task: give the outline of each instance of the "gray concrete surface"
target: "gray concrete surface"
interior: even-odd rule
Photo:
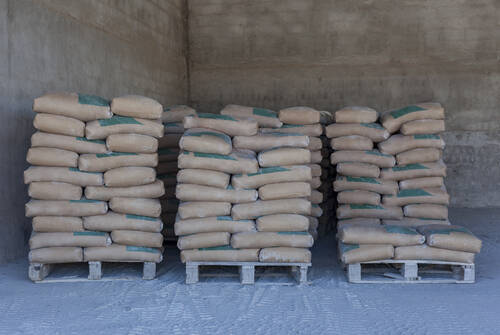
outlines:
[[[500,250],[500,210],[484,209],[455,209],[451,211],[451,221],[471,228],[483,241],[483,250],[477,258],[477,280],[476,284],[368,285],[346,283],[344,274],[336,261],[334,236],[330,235],[322,240],[313,248],[313,266],[308,274],[312,285],[302,287],[277,285],[257,279],[256,286],[240,286],[237,278],[203,278],[200,284],[189,287],[183,283],[184,272],[176,249],[167,249],[167,261],[156,281],[131,281],[34,284],[27,279],[27,264],[26,259],[0,266],[0,334],[182,334],[384,334],[469,334],[473,335],[498,334],[500,323],[498,308],[500,301],[500,263],[498,257]]]

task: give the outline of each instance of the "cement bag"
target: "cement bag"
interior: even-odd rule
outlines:
[[[178,148],[179,142],[183,134],[164,134],[164,136],[163,137],[159,139],[159,148]]]
[[[309,224],[309,230],[317,230],[319,226],[319,222],[318,218],[312,217],[313,216],[308,216]]]
[[[308,168],[309,166],[311,170],[311,176],[314,177],[320,177],[322,174],[322,167],[318,164],[307,164]]]
[[[366,163],[346,162],[339,162],[336,166],[336,170],[338,174],[346,176],[358,177],[362,177],[377,178],[380,176],[380,168],[375,165]]]
[[[159,160],[159,162],[168,162],[177,161],[180,150],[176,148],[162,148],[158,150]]]
[[[289,182],[285,183],[269,184],[259,187],[258,193],[259,199],[264,200],[287,199],[292,198],[309,197],[311,194],[311,185],[306,182]]]
[[[230,175],[222,172],[209,170],[195,169],[181,169],[177,174],[177,183],[194,184],[215,187],[225,189],[228,187],[229,183]]]
[[[108,209],[107,203],[102,201],[83,199],[77,200],[30,200],[25,206],[26,217],[41,216],[85,216],[98,215],[106,213]]]
[[[158,140],[152,136],[137,134],[114,134],[107,137],[106,141],[106,145],[109,150],[115,152],[143,153],[156,153],[158,148]]]
[[[354,218],[358,217],[367,218],[394,219],[400,219],[404,216],[401,207],[392,207],[379,205],[357,204],[349,204],[347,205],[342,205],[338,206],[336,213],[338,219],[347,218]]]
[[[388,225],[396,225],[410,227],[416,227],[430,225],[450,225],[451,223],[447,220],[432,219],[420,218],[404,217],[400,220],[382,220],[382,223]]]
[[[71,151],[53,148],[41,147],[37,147],[35,148],[29,148],[27,155],[27,162],[33,165],[45,166],[64,167],[77,167],[78,161],[78,154]]]
[[[372,108],[359,106],[348,106],[338,110],[334,114],[334,118],[336,123],[373,123],[377,121],[378,117],[378,112]]]
[[[290,182],[311,181],[312,177],[311,172],[311,167],[299,165],[297,166],[276,167],[262,168],[257,171],[259,172],[240,175],[236,175],[232,176],[232,186],[236,189],[254,189],[267,184],[286,182]]]
[[[291,107],[279,110],[279,120],[286,124],[303,125],[316,124],[322,122],[321,113],[313,108],[301,106]]]
[[[322,142],[321,138],[312,136],[310,137],[309,138],[309,143],[307,147],[306,148],[312,151],[314,151],[321,150],[323,146],[323,142]],[[296,147],[300,147],[302,146],[294,145],[286,145],[289,146]]]
[[[444,178],[442,177],[423,177],[421,178],[407,179],[399,181],[399,186],[400,190],[410,189],[425,188],[434,188],[443,187],[444,185]]]
[[[62,135],[52,134],[40,132],[37,132],[32,135],[31,139],[31,143],[32,147],[41,147],[54,148],[66,150],[74,152],[81,154],[88,153],[107,153],[106,143],[100,140],[89,140],[84,137],[74,137]]]
[[[103,215],[88,216],[83,218],[83,226],[88,230],[102,231],[109,232],[117,230],[125,230],[149,232],[155,233],[160,232],[163,228],[163,223],[159,218],[144,216],[129,214],[121,214],[110,211]]]
[[[321,149],[320,151],[314,151],[310,152],[310,158],[311,156],[310,162],[316,164],[320,163],[323,158]]]
[[[396,154],[417,148],[431,148],[444,149],[445,145],[444,141],[440,135],[427,134],[419,135],[404,136],[404,135],[397,134],[392,136],[387,140],[378,144],[378,147],[381,152],[388,154],[396,155]]]
[[[474,253],[479,253],[482,245],[482,241],[471,233],[469,230],[463,227],[454,225],[430,225],[426,226],[420,226],[417,230],[426,237],[426,244],[432,247]]]
[[[82,188],[83,187],[66,183],[56,182],[33,182],[29,184],[28,194],[31,198],[45,200],[79,200],[82,195]]]
[[[395,248],[395,252],[394,259],[401,260],[432,260],[452,262],[467,263],[474,263],[474,254],[472,253],[457,251],[431,247],[426,245],[421,245],[419,246],[404,246]]]
[[[84,230],[82,218],[78,217],[62,216],[35,216],[32,220],[33,231],[38,232],[69,232],[82,231]]]
[[[84,154],[79,156],[78,163],[79,170],[94,172],[104,172],[108,170],[126,166],[149,167],[155,167],[158,163],[158,154],[141,154],[133,153],[111,152],[110,153],[100,154]]]
[[[33,123],[34,126],[37,130],[48,133],[55,134],[65,135],[77,137],[83,137],[85,133],[85,123],[77,119],[72,118],[59,115],[50,114],[42,113],[37,113],[34,118]]]
[[[436,162],[428,163],[417,163],[399,166],[395,166],[391,168],[381,169],[380,178],[390,180],[398,180],[411,179],[425,177],[446,177],[446,165],[441,161]]]
[[[155,247],[160,248],[163,244],[163,236],[161,233],[145,232],[141,231],[125,230],[115,230],[111,232],[111,238],[113,242],[118,244],[125,245],[130,245],[150,247]]]
[[[379,205],[381,199],[380,194],[368,191],[358,190],[347,190],[337,193],[337,202],[341,204],[360,204]]]
[[[162,251],[159,249],[140,246],[128,246],[116,244],[112,244],[111,246],[105,247],[88,247],[84,249],[84,261],[87,262],[93,261],[112,262],[152,262],[159,263],[163,260]]]
[[[177,161],[171,161],[169,162],[163,162],[159,163],[156,169],[158,175],[167,174],[177,173],[179,170]]]
[[[433,204],[413,204],[404,206],[403,210],[405,216],[419,218],[437,219],[444,220],[448,220],[448,209],[446,206]]]
[[[271,215],[261,216],[257,218],[256,223],[257,230],[263,232],[271,232],[288,231],[292,232],[301,231],[307,231],[310,225],[309,220],[306,216],[294,214],[277,214]]]
[[[93,186],[85,187],[85,197],[89,199],[109,201],[112,198],[120,197],[127,198],[146,198],[148,199],[159,198],[165,193],[165,189],[162,180],[157,180],[150,184],[145,185],[122,187]]]
[[[235,248],[243,249],[250,248],[285,247],[311,248],[314,242],[314,241],[311,235],[307,232],[244,232],[231,235],[231,246]]]
[[[224,172],[232,174],[247,173],[256,173],[258,170],[258,163],[253,152],[246,150],[235,150],[229,155],[225,155],[184,151],[179,155],[178,166],[181,169],[187,168],[192,169],[204,169]]]
[[[357,151],[351,151],[343,150],[341,151],[336,151],[332,153],[330,158],[331,164],[336,164],[342,162],[356,162],[372,164],[381,167],[385,167],[387,168],[395,166],[395,160],[394,156],[382,153],[377,150]]]
[[[66,232],[36,233],[32,233],[29,243],[30,249],[35,249],[47,247],[75,247],[98,246],[107,246],[111,245],[111,240],[108,234],[104,232],[88,231],[83,231],[79,232]]]
[[[174,133],[183,134],[185,130],[182,122],[173,122],[169,123],[164,123],[164,132],[167,133]]]
[[[247,149],[256,152],[260,152],[262,151],[280,147],[288,147],[307,148],[309,144],[309,137],[304,135],[291,133],[270,133],[262,134],[260,133],[253,136],[235,136],[233,139],[233,147],[240,149]]]
[[[87,139],[104,139],[113,134],[124,134],[126,133],[146,135],[158,138],[162,137],[164,133],[164,128],[162,124],[151,120],[141,119],[116,115],[109,119],[87,122],[85,131]]]
[[[436,134],[445,131],[445,124],[444,120],[435,120],[429,119],[427,120],[418,120],[412,121],[405,123],[401,126],[400,131],[403,135],[428,134]]]
[[[381,194],[395,194],[399,191],[397,183],[393,181],[374,178],[358,177],[342,176],[338,176],[334,182],[334,190],[338,192],[346,190],[362,190],[369,191]]]
[[[258,123],[259,127],[281,127],[283,123],[278,119],[278,113],[268,109],[251,107],[250,107],[231,104],[224,107],[220,112],[221,115],[227,115],[235,117],[244,118],[248,118],[256,120]]]
[[[185,116],[191,115],[195,115],[196,113],[195,109],[185,105],[174,105],[176,106],[166,107],[163,112],[161,119],[162,123],[178,122],[182,122]]]
[[[171,174],[162,174],[158,176],[158,180],[159,178],[163,183],[166,188],[168,186],[175,187],[177,183],[175,172]]]
[[[67,116],[83,121],[88,121],[100,119],[108,119],[112,117],[112,114],[110,110],[110,102],[104,98],[92,95],[79,94],[75,93],[58,92],[56,93],[49,93],[35,99],[33,106],[33,112],[46,113]]]
[[[339,123],[331,124],[326,127],[325,133],[328,138],[340,137],[345,136],[356,135],[366,137],[377,143],[388,139],[390,135],[388,131],[381,126],[380,124],[376,123],[345,123],[343,124]]]
[[[323,202],[323,193],[320,192],[316,190],[311,190],[311,195],[308,197],[306,198],[313,204],[319,204]]]
[[[257,201],[258,195],[257,190],[236,190],[232,188],[224,189],[214,187],[191,184],[177,184],[176,189],[176,198],[182,201],[211,201],[235,203],[245,203]]]
[[[231,214],[231,203],[227,202],[180,202],[178,209],[178,214],[181,219],[200,218],[218,216],[225,216]]]
[[[415,229],[407,227],[395,226],[386,226],[382,225],[378,226],[365,226],[353,225],[351,226],[346,226],[341,229],[338,234],[338,238],[344,243],[351,244],[387,244],[395,246],[414,245],[424,244],[425,240],[425,237],[417,232]]]
[[[129,214],[142,215],[140,216],[159,217],[161,214],[161,202],[157,199],[134,198],[130,197],[127,198],[123,197],[114,197],[110,199],[109,204],[110,209],[118,213]]]
[[[373,150],[373,142],[370,138],[362,136],[356,135],[351,135],[349,136],[343,136],[332,138],[330,142],[331,148],[335,150]]]
[[[48,181],[63,182],[83,186],[91,186],[103,185],[103,177],[102,173],[98,173],[81,171],[75,168],[57,167],[30,167],[24,171],[24,183],[27,184],[39,181]]]
[[[113,98],[111,104],[111,110],[114,114],[123,116],[144,118],[145,119],[159,119],[162,117],[163,109],[162,105],[155,100],[150,98],[138,95],[123,95],[125,96],[117,97]]]
[[[197,218],[183,220],[178,218],[175,222],[175,235],[178,236],[201,233],[216,232],[226,232],[231,233],[255,231],[255,224],[253,220],[234,220],[229,216],[219,216],[215,217]]]
[[[199,113],[196,115],[184,117],[183,124],[185,129],[196,128],[207,128],[220,131],[230,136],[235,136],[239,135],[244,136],[251,136],[256,134],[258,130],[258,124],[255,119],[241,118],[234,117],[227,115],[223,115],[207,113]]]
[[[444,190],[440,188],[430,188],[428,189],[412,189],[400,190],[397,195],[384,195],[382,203],[388,206],[402,206],[410,204],[438,204],[449,205],[449,197],[448,193]]]
[[[281,147],[283,148],[278,148],[261,151],[258,155],[257,159],[261,167],[268,167],[286,165],[297,165],[306,164],[311,162],[311,152],[307,149],[301,148],[297,148]]]
[[[192,250],[185,250],[181,251],[180,256],[182,263],[191,262],[217,262],[215,261],[224,262],[258,262],[259,249],[234,249],[229,246],[224,246],[222,247],[203,248]]]
[[[226,232],[211,232],[207,233],[200,233],[183,236],[179,237],[177,244],[177,247],[181,250],[195,249],[228,245],[230,240],[230,233]]]
[[[442,157],[442,150],[435,148],[417,148],[397,154],[396,159],[398,165],[404,165],[417,163],[421,163],[434,162],[440,160]]]
[[[317,217],[317,218],[322,216],[323,215],[323,211],[321,207],[319,205],[315,204],[311,204],[311,211],[310,215],[313,217]]]
[[[380,260],[384,260],[393,258],[394,254],[394,246],[387,244],[346,244],[339,241],[339,246],[340,258],[341,262],[345,264],[350,264],[373,261]]]
[[[118,168],[109,170],[104,173],[104,182],[107,187],[122,187],[142,185],[149,184],[154,182],[156,178],[156,172],[154,168],[148,167],[122,167]]]
[[[261,128],[259,129],[261,133],[286,133],[299,134],[307,136],[313,136],[317,137],[323,134],[323,126],[319,123],[315,124],[309,125],[301,125],[285,124],[280,128]]]
[[[191,129],[188,129],[181,138],[179,142],[180,149],[194,152],[225,155],[229,155],[232,151],[232,142],[230,137],[223,133],[207,129],[199,128],[195,128]]]
[[[354,225],[379,225],[381,224],[381,220],[377,218],[345,218],[341,219],[337,219],[337,232],[345,226]],[[397,220],[392,220],[395,221]]]
[[[297,199],[269,200],[265,201],[261,200],[257,200],[256,202],[243,204],[237,204],[232,207],[231,214],[234,220],[249,219],[254,219],[260,216],[267,215],[288,213],[292,214],[311,215],[311,203],[305,199],[299,198]]]
[[[28,257],[30,263],[50,264],[63,263],[83,262],[83,249],[80,247],[47,247],[45,248],[41,248],[30,251]]]
[[[381,122],[384,127],[391,133],[393,133],[400,129],[401,125],[410,121],[416,120],[429,119],[441,120],[444,119],[444,110],[442,106],[438,103],[420,103],[384,113],[381,117]]]
[[[268,263],[311,263],[311,253],[308,249],[302,248],[276,247],[271,248],[265,248],[260,251],[259,256],[259,262]]]

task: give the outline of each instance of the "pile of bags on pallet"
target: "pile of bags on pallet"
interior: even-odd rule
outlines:
[[[156,179],[155,168],[158,162],[158,138],[163,137],[163,127],[160,121],[162,106],[154,100],[145,97],[131,95],[114,98],[111,103],[103,98],[73,93],[53,93],[35,99],[33,109],[36,113],[33,124],[38,131],[31,137],[31,147],[28,151],[27,160],[31,165],[24,173],[24,182],[29,185],[28,193],[32,199],[26,205],[26,215],[33,218],[33,232],[29,242],[30,248],[29,259],[31,263],[61,263],[91,261],[117,261],[160,262],[162,258],[162,230],[160,197],[164,194],[163,181]]]

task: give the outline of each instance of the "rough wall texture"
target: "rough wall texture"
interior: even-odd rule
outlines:
[[[0,195],[0,262],[24,255],[31,222],[24,218],[24,205],[27,200],[26,188],[23,184],[23,170],[27,167],[25,156],[33,132],[31,104],[34,98],[48,91],[65,90],[100,95],[110,98],[114,96],[131,93],[143,94],[157,99],[164,104],[186,103],[187,82],[186,57],[185,0],[150,0],[146,1],[102,0],[0,0],[0,110],[2,118],[0,125],[0,181],[3,189]]]
[[[190,78],[190,101],[201,111],[217,111],[228,102],[274,108],[296,105],[310,105],[319,109],[334,110],[344,105],[357,104],[372,106],[381,111],[417,102],[433,100],[441,102],[447,110],[447,125],[445,159],[449,167],[449,175],[446,183],[452,198],[452,205],[469,207],[500,206],[500,33],[500,2],[495,0],[447,0],[431,1],[411,0],[393,1],[387,0],[367,1],[333,0],[189,0]]]

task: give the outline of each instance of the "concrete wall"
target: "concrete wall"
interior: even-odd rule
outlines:
[[[228,102],[274,108],[296,105],[307,105],[326,110],[334,110],[345,105],[355,104],[371,106],[381,111],[421,101],[439,101],[446,107],[447,121],[445,160],[449,167],[449,175],[446,182],[452,198],[452,205],[469,207],[500,206],[500,36],[499,32],[500,2],[495,0],[441,0],[437,1],[405,0],[398,1],[380,0],[353,1],[348,0],[189,0],[190,100],[199,110],[215,112]]]
[[[33,99],[47,91],[66,90],[111,97],[131,93],[141,94],[155,98],[164,104],[186,103],[187,89],[185,0],[150,0],[146,1],[104,0],[0,0],[0,116],[0,181],[2,188],[0,195],[0,262],[22,256],[26,251],[26,242],[31,229],[29,220],[24,217],[24,204],[28,200],[26,189],[23,183],[23,171],[27,166],[25,158],[31,135],[34,131],[31,124],[34,115],[31,110]]]

